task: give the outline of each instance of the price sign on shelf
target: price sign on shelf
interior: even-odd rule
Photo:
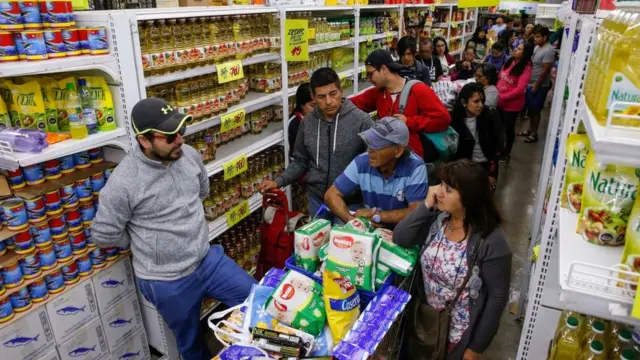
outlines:
[[[434,12],[435,10],[435,5],[430,5],[430,7],[429,7],[431,12]]]
[[[226,215],[227,225],[230,228],[235,225],[249,215],[250,211],[249,205],[246,199],[239,204],[235,206],[224,215]]]
[[[367,75],[366,74],[366,67],[364,67],[360,70],[360,74],[362,79],[366,79]]]
[[[244,109],[238,110],[221,116],[221,127],[220,132],[225,132],[241,126],[245,123],[246,119],[246,113]]]
[[[246,155],[241,155],[231,160],[226,162],[223,164],[224,180],[228,180],[246,171],[248,167],[248,161]]]
[[[393,38],[393,33],[389,32],[387,32],[386,35],[386,42],[392,42]]]
[[[345,79],[346,79],[347,75],[345,74],[339,74],[339,78],[341,82],[342,81]]]
[[[216,67],[218,75],[218,80],[219,84],[225,83],[236,80],[242,79],[244,76],[242,63],[240,60],[236,60],[221,64]]]
[[[309,61],[309,56],[308,39],[309,37],[308,20],[297,20],[287,19],[285,22],[285,59],[288,61]]]
[[[370,36],[367,36],[367,44],[370,45],[374,42],[373,41],[372,36],[368,35]]]

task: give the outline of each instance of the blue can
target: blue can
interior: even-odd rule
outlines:
[[[16,292],[10,295],[11,304],[15,312],[22,312],[27,310],[32,306],[31,298],[28,291],[25,286]]]
[[[68,264],[63,266],[61,270],[62,271],[64,283],[68,285],[73,284],[77,282],[79,278],[79,271],[78,267],[75,262],[72,262]]]
[[[4,241],[0,241],[0,255],[4,255],[6,252],[6,245]],[[85,239],[86,237],[86,232],[85,234]]]
[[[88,150],[90,161],[93,164],[97,164],[102,163],[104,158],[102,148],[98,147],[100,148],[95,148]]]
[[[80,211],[82,215],[82,219],[83,223],[92,221],[95,216],[95,211],[96,213],[95,207],[92,201],[89,201],[85,202],[80,202]]]
[[[0,323],[2,323],[12,319],[14,316],[13,308],[10,300],[9,297],[3,297],[5,298],[0,298]]]
[[[30,229],[36,247],[40,248],[48,246],[51,244],[52,236],[48,223],[45,221],[32,225]]]
[[[67,259],[71,258],[72,254],[72,250],[70,240],[66,237],[61,240],[53,242],[53,247],[55,254],[56,258],[61,261],[67,260]]]
[[[4,294],[6,291],[3,278],[1,272],[0,274],[0,295]]]
[[[96,55],[105,54],[109,53],[109,45],[107,40],[106,31],[105,27],[94,27],[87,29],[87,33],[90,51],[90,55]]]
[[[31,185],[35,185],[43,183],[45,181],[43,168],[42,168],[41,164],[35,164],[23,168],[24,176],[27,184]]]
[[[76,194],[80,200],[92,198],[92,191],[91,182],[89,177],[86,177],[76,182],[75,185]]]
[[[41,278],[30,284],[27,287],[31,300],[35,303],[41,302],[47,299],[49,295],[47,287],[45,280]]]
[[[118,258],[119,254],[119,248],[117,247],[111,247],[105,249],[107,261],[110,261],[115,260]]]
[[[103,173],[99,172],[91,176],[91,180],[90,178],[92,190],[94,194],[97,193],[105,186],[106,180]]]
[[[19,189],[24,187],[25,185],[25,181],[23,173],[21,168],[17,168],[15,171],[9,170],[8,171],[8,178],[9,184],[11,189]]]
[[[41,22],[40,11],[40,7],[38,1],[19,1],[20,9],[25,29],[33,28],[38,29],[42,26]]]
[[[106,264],[106,254],[103,248],[96,248],[91,251],[89,255],[93,266],[95,268],[101,268],[105,266]]]
[[[88,276],[93,272],[92,265],[92,263],[88,255],[84,255],[82,256],[76,260],[76,264],[78,268],[79,274],[79,275],[83,277]]]
[[[60,194],[62,203],[64,208],[72,208],[78,205],[78,196],[77,196],[74,184],[64,185],[60,190]]]
[[[50,274],[45,276],[45,282],[47,286],[49,293],[57,293],[62,291],[65,287],[64,279],[61,270],[56,270]]]
[[[53,160],[49,160],[44,163],[44,167],[45,179],[50,180],[54,180],[59,178],[63,175],[61,173],[60,162],[56,159],[51,159]]]
[[[119,248],[119,253],[124,255],[129,254],[131,253],[130,244],[129,245],[122,247]]]
[[[105,180],[108,180],[112,173],[114,169],[115,168],[111,168],[104,170],[104,172]]]
[[[2,269],[2,275],[6,288],[13,288],[17,287],[22,284],[24,280],[22,272],[20,267],[17,261],[13,261],[5,265]]]
[[[25,229],[28,225],[28,218],[26,208],[23,200],[19,198],[12,198],[2,202],[1,205],[3,209],[3,217],[9,230],[15,231]]]
[[[69,233],[69,241],[71,242],[71,246],[73,254],[79,254],[86,253],[87,249],[87,245],[86,241],[84,237],[84,232],[81,230],[77,230],[79,231]]]
[[[85,239],[86,240],[88,244],[93,242],[90,241],[91,237],[91,224],[92,223],[88,222],[84,224],[83,223],[83,228]]]
[[[60,164],[61,172],[64,174],[69,174],[74,172],[75,170],[75,164],[73,155],[68,155],[60,158],[58,158],[58,160]]]
[[[29,219],[33,221],[37,220],[41,222],[46,215],[46,208],[43,196],[38,196],[31,199],[25,199],[25,205]]]
[[[91,166],[90,161],[89,155],[87,151],[82,151],[77,153],[73,154],[73,160],[76,168],[78,169],[82,169],[87,168]]]
[[[66,222],[64,214],[60,214],[49,218],[48,222],[50,229],[51,233],[53,237],[66,235],[68,231]]]
[[[24,258],[19,261],[20,267],[22,272],[25,279],[32,279],[40,275],[41,272],[38,255],[34,252],[25,256]]]
[[[55,252],[52,246],[48,246],[37,251],[37,255],[39,260],[40,266],[42,270],[48,270],[53,268],[57,264],[57,260]]]
[[[16,47],[17,52],[20,59],[22,60],[26,59],[26,53],[24,43],[24,41],[22,37],[21,32],[17,31],[13,33],[13,37]]]
[[[12,250],[15,249],[14,237],[13,236],[4,240],[5,245],[8,250]]]

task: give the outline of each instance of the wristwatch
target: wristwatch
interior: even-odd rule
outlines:
[[[381,210],[377,209],[375,214],[373,215],[372,220],[376,223],[380,223],[381,221],[380,211]]]

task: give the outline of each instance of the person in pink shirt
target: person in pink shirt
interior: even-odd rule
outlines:
[[[527,85],[531,77],[532,68],[531,59],[534,48],[531,44],[526,43],[518,46],[511,57],[504,65],[498,76],[498,82],[496,86],[498,90],[498,110],[506,131],[506,147],[502,158],[506,161],[509,159],[511,150],[515,139],[515,125],[518,115],[525,105],[525,93]]]

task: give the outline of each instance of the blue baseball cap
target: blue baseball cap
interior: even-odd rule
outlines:
[[[392,145],[396,145],[407,146],[409,139],[409,130],[404,122],[394,117],[386,117],[375,122],[371,128],[363,132],[359,133],[359,135],[367,145],[369,147],[375,150],[379,150]]]

